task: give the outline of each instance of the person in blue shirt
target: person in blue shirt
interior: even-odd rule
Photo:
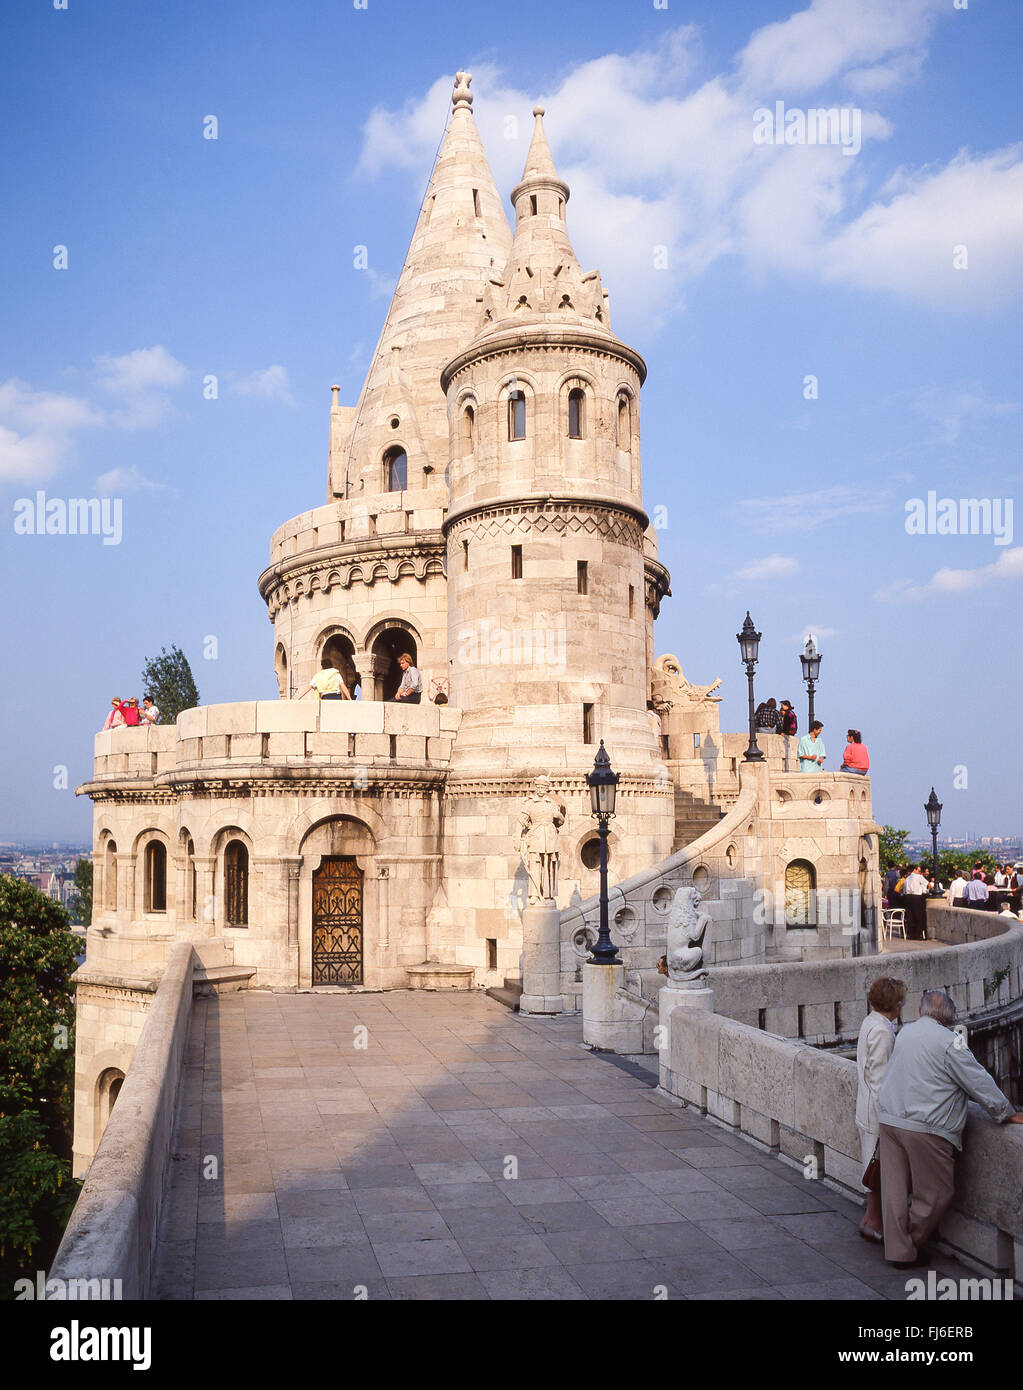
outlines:
[[[819,735],[824,725],[819,721],[815,720],[811,727],[810,732],[800,739],[797,749],[801,772],[815,772],[822,769],[826,754],[825,746]]]

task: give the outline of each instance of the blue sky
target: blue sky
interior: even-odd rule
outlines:
[[[611,296],[612,327],[648,359],[643,401],[644,495],[667,512],[659,543],[674,582],[656,631],[658,652],[675,651],[692,680],[724,679],[723,726],[743,727],[746,689],[735,637],[748,606],[764,636],[757,694],[792,698],[806,717],[797,655],[808,627],[825,653],[817,705],[836,767],[846,726],[860,727],[872,754],[877,818],[924,832],[923,800],[937,786],[949,834],[1023,832],[1016,741],[1023,541],[989,535],[906,534],[906,504],[914,497],[1016,499],[1021,483],[1023,231],[1019,8],[1008,0],[923,0],[709,3],[409,4],[390,1],[150,6],[119,0],[58,10],[39,0],[5,16],[0,54],[0,148],[9,196],[0,204],[0,481],[7,630],[1,838],[89,836],[91,804],[52,784],[62,764],[72,788],[90,775],[92,738],[112,694],[137,690],[144,658],[177,641],[190,657],[204,702],[274,697],[271,628],[255,587],[276,525],[324,499],[330,383],[355,403],[444,128],[454,69],[474,72],[475,113],[502,194],[520,173],[538,98],[559,170],[572,187],[568,226],[584,270],[598,265]],[[111,496],[124,502],[124,537],[15,535],[14,503],[42,488],[49,497]],[[860,113],[859,148],[754,143],[755,112],[783,100],[788,111],[835,106]],[[369,272],[352,268],[355,246],[368,247]],[[218,376],[218,399],[203,400],[203,377]],[[218,117],[218,139],[202,138],[207,115]],[[68,269],[53,268],[56,245],[67,246]],[[217,637],[217,660],[203,659],[205,637]]]

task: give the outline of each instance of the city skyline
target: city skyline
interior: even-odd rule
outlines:
[[[523,40],[509,56],[499,7],[479,5],[471,41],[455,16],[409,13],[407,42],[394,52],[382,6],[348,14],[297,4],[284,26],[268,4],[248,6],[245,35],[228,16],[207,16],[201,45],[186,18],[144,16],[117,2],[98,15],[23,13],[9,24],[5,149],[21,193],[0,215],[9,251],[3,271],[9,330],[0,353],[0,485],[10,523],[2,553],[16,635],[3,711],[9,737],[3,836],[88,839],[92,807],[73,790],[91,776],[92,741],[114,694],[140,693],[142,661],[175,642],[189,655],[203,703],[275,697],[271,632],[255,587],[279,518],[322,503],[330,383],[354,404],[415,218],[457,65],[473,70],[477,120],[504,199],[519,175],[536,99],[545,102],[550,143],[572,191],[568,220],[584,268],[599,266],[610,293],[611,325],[650,365],[643,397],[644,495],[674,587],[656,628],[657,652],[675,652],[691,680],[723,679],[723,728],[745,726],[745,684],[734,638],[748,607],[763,637],[756,695],[791,698],[806,726],[798,653],[811,630],[824,656],[816,701],[833,769],[851,724],[870,746],[876,818],[924,835],[923,803],[933,782],[944,805],[942,833],[1008,835],[1018,814],[1013,767],[992,736],[1013,708],[1019,669],[1011,640],[1023,567],[1008,524],[1020,475],[1016,321],[1023,265],[1011,6],[901,5],[736,6],[709,18],[693,5],[629,16],[598,3],[582,31],[569,15],[526,4]],[[107,535],[37,535],[19,501],[95,498],[109,504]],[[777,119],[832,107],[861,114],[829,144],[779,144]],[[353,56],[343,87],[329,79],[332,50]],[[944,498],[988,501],[984,511],[940,509]]]

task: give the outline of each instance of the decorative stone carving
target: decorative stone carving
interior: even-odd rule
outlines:
[[[678,658],[671,654],[664,654],[655,661],[652,672],[652,697],[656,709],[662,713],[676,707],[697,704],[720,703],[721,697],[712,694],[721,684],[720,677],[708,686],[695,685],[684,677]]]
[[[708,914],[699,911],[701,896],[695,887],[686,886],[678,889],[675,894],[668,923],[666,960],[667,972],[670,979],[685,988],[701,989],[709,974],[703,965],[704,955],[703,942],[711,920]]]
[[[556,898],[559,857],[559,832],[566,819],[566,805],[552,796],[552,780],[545,775],[535,777],[530,791],[522,803],[520,811],[520,831],[516,847],[527,868],[529,883],[529,903],[551,902]]]

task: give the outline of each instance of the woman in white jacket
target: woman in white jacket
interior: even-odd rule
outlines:
[[[862,1169],[866,1169],[874,1152],[879,1136],[878,1095],[895,1042],[895,1024],[899,1017],[908,988],[901,980],[880,976],[871,985],[867,996],[868,1012],[860,1028],[857,1043],[857,1063],[858,1081],[856,1121],[861,1143]],[[879,1192],[868,1192],[865,1213],[859,1229],[862,1238],[876,1242],[883,1242],[881,1198]]]

